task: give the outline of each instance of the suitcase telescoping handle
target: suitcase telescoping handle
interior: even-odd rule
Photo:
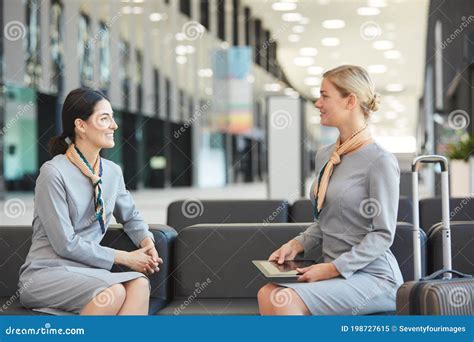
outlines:
[[[415,158],[412,163],[412,177],[413,199],[413,218],[414,228],[413,232],[414,254],[414,279],[417,280],[421,279],[422,275],[421,268],[421,239],[419,221],[419,204],[418,181],[418,171],[421,163],[439,163],[441,167],[441,184],[442,206],[442,222],[443,226],[442,230],[443,264],[443,269],[449,270],[452,268],[451,261],[451,247],[449,213],[449,189],[448,166],[448,161],[445,157],[437,155],[423,155]],[[451,278],[451,274],[447,273],[445,275],[446,278]]]

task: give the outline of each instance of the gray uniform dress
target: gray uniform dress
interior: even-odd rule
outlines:
[[[100,226],[95,217],[93,188],[90,179],[83,175],[80,170],[63,155],[58,155],[41,167],[35,190],[32,244],[24,265],[21,267],[19,285],[21,292],[20,299],[23,305],[30,308],[52,308],[77,313],[95,296],[109,286],[146,276],[138,272],[127,272],[113,273],[109,271],[114,264],[115,250],[99,244],[103,237]],[[146,224],[137,211],[130,193],[126,190],[120,166],[102,158],[103,167],[102,186],[106,212],[106,228],[109,224],[112,214],[123,226],[125,231],[137,247],[145,237],[153,237]]]
[[[395,302],[396,292],[403,280],[397,261],[390,250],[395,234],[399,193],[399,167],[395,157],[375,143],[368,145],[353,153],[341,157],[341,163],[335,167],[329,183],[324,205],[317,220],[295,239],[304,246],[305,252],[322,243],[324,262],[332,262],[342,276],[328,280],[308,283],[278,284],[293,289],[303,300],[313,315],[353,315],[395,310]],[[316,170],[318,174],[328,160],[335,144],[319,149],[316,158]]]

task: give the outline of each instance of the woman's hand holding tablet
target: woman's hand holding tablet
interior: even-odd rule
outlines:
[[[275,261],[279,264],[284,264],[282,263],[288,260],[294,260],[297,254],[298,254],[304,251],[304,248],[302,244],[295,240],[290,240],[290,241],[281,246],[281,247],[272,253],[269,258],[268,261]]]
[[[297,268],[296,270],[300,275],[297,280],[303,282],[312,282],[330,279],[338,277],[340,274],[339,272],[333,263],[321,263],[317,264],[302,268]]]

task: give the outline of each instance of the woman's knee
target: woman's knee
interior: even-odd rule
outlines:
[[[128,291],[133,291],[138,290],[142,293],[149,295],[150,287],[150,283],[148,278],[143,277],[139,277],[139,278],[134,279],[126,283],[125,284],[125,289]]]
[[[99,307],[112,306],[116,306],[121,307],[126,298],[126,292],[124,286],[121,284],[115,284],[111,286],[98,293],[92,300],[95,305]]]
[[[278,288],[275,284],[269,283],[260,288],[257,294],[257,298],[260,303],[269,299],[271,294],[274,289]]]

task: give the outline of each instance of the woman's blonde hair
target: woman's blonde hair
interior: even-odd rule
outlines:
[[[371,112],[374,112],[378,110],[380,101],[380,95],[375,92],[375,87],[367,71],[362,67],[351,65],[343,65],[327,71],[323,75],[323,77],[329,79],[332,84],[333,84],[343,97],[348,97],[352,92],[357,98],[365,118],[368,119]]]

